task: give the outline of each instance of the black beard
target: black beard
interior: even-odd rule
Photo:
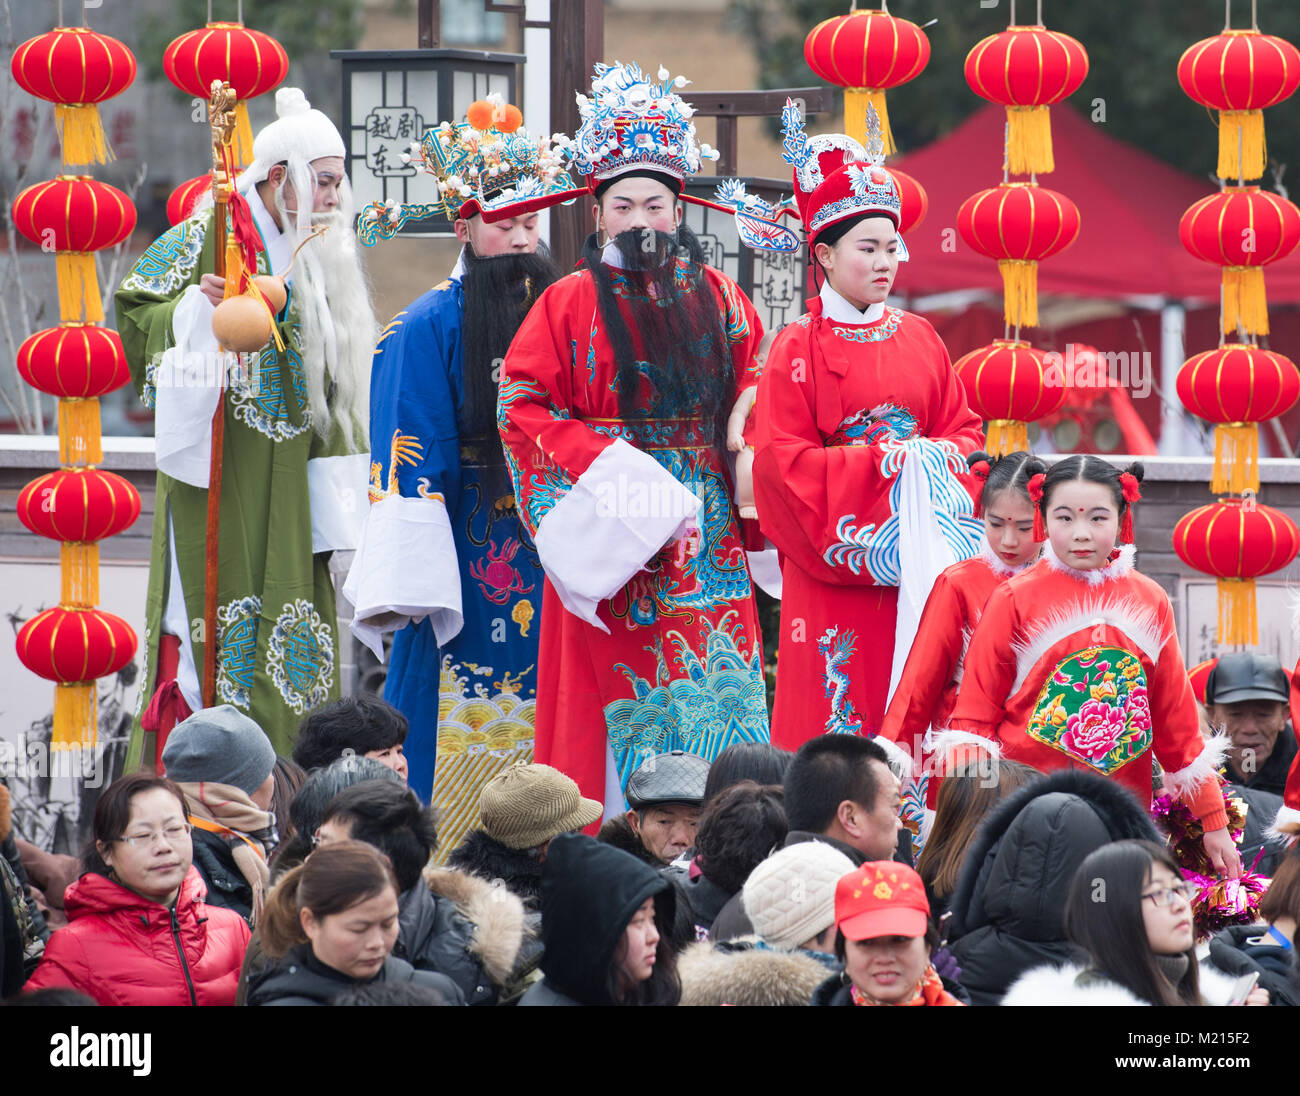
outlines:
[[[486,486],[494,498],[511,493],[496,416],[500,371],[507,351],[529,309],[544,289],[558,279],[560,271],[543,244],[533,253],[514,253],[479,258],[468,243],[465,248],[464,299],[462,322],[462,365],[464,397],[456,414],[461,443],[472,441],[483,457],[473,462],[493,468]],[[495,475],[498,465],[503,475]]]
[[[636,294],[631,298],[616,298],[611,280],[617,272],[603,264],[593,236],[583,251],[596,287],[601,316],[614,351],[620,419],[636,431],[648,420],[698,415],[706,423],[715,449],[724,453],[728,399],[733,386],[732,362],[722,323],[721,304],[705,278],[702,248],[691,229],[683,224],[672,234],[643,229],[629,230],[613,239]],[[644,392],[643,375],[651,391],[648,402]],[[687,260],[685,269],[680,268],[677,259]]]

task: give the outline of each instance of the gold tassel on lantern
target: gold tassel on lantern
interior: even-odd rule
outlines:
[[[1229,334],[1241,329],[1249,334],[1267,335],[1269,331],[1264,272],[1261,266],[1229,266],[1224,268],[1222,281],[1223,287],[1222,328],[1224,334]]]
[[[1226,180],[1250,180],[1262,177],[1267,165],[1265,131],[1263,113],[1259,110],[1245,111],[1219,111],[1219,153],[1217,171],[1219,177]]]
[[[252,163],[254,158],[253,147],[254,139],[246,103],[242,99],[235,103],[235,129],[233,137],[233,150],[236,163],[238,167],[246,167]]]
[[[886,103],[886,97],[884,89],[856,88],[845,88],[845,133],[855,140],[862,141],[867,131],[867,116],[868,106],[873,106],[879,118],[884,154],[889,155],[897,152],[890,126]]]
[[[56,685],[51,748],[55,750],[73,748],[93,748],[97,740],[97,699],[94,681],[69,683],[60,683]]]
[[[89,252],[70,252],[58,251],[56,255],[56,269],[61,321],[66,322],[101,323],[104,318],[93,253]]]
[[[1037,297],[1037,262],[1030,260],[1004,259],[997,262],[1004,283],[1004,320],[1012,326],[1038,326]]]
[[[1253,645],[1258,643],[1255,588],[1254,579],[1220,578],[1217,582],[1219,607],[1218,642],[1224,645]]]
[[[1050,109],[1045,106],[1008,106],[1006,110],[1009,127],[1007,150],[1008,170],[1015,174],[1048,173],[1054,171],[1054,160],[1051,136]]]
[[[1212,478],[1210,489],[1215,494],[1242,494],[1248,490],[1258,492],[1260,487],[1258,467],[1259,442],[1257,425],[1253,423],[1228,423],[1215,425],[1215,448]]]
[[[60,547],[62,588],[61,593],[61,605],[88,608],[94,607],[99,602],[99,548],[97,542],[63,542]]]
[[[1029,445],[1027,423],[1019,420],[1006,419],[988,421],[986,432],[986,449],[989,454],[996,457],[1019,451],[1028,451]]]
[[[99,464],[103,460],[99,399],[64,398],[58,401],[58,423],[60,458],[60,464],[74,467]]]
[[[95,103],[57,103],[55,107],[56,124],[60,138],[64,165],[75,165],[104,164],[116,159],[107,141],[100,114]]]

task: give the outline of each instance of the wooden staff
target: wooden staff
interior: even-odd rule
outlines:
[[[212,707],[216,702],[217,645],[217,621],[220,511],[223,461],[225,389],[224,348],[218,347],[218,402],[212,418],[210,464],[206,520],[202,699],[204,707]],[[215,248],[214,274],[226,278],[227,207],[235,182],[226,169],[225,149],[230,146],[235,130],[235,94],[228,83],[213,80],[209,105],[209,118],[212,141],[212,192],[214,203],[213,227]],[[231,279],[226,279],[225,295],[230,296],[233,288]]]

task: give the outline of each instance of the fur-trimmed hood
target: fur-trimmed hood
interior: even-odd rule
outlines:
[[[1020,976],[1007,992],[1000,1004],[1007,1006],[1097,1006],[1120,1007],[1145,1006],[1149,1004],[1118,983],[1094,976],[1081,985],[1076,982],[1084,967],[1067,964],[1060,967],[1045,966],[1032,969]],[[1201,997],[1207,1005],[1227,1005],[1234,982],[1206,963],[1200,963],[1198,974]]]
[[[472,935],[465,948],[482,966],[485,973],[497,987],[506,986],[525,940],[525,912],[522,900],[507,888],[482,879],[470,873],[449,868],[428,867],[424,872],[424,879],[433,897],[453,903],[460,916],[472,926]]]
[[[678,958],[678,971],[682,986],[682,1006],[808,1006],[815,990],[832,972],[810,953],[800,950],[781,950],[764,947],[756,936],[739,938],[723,948],[703,940],[688,947]]]
[[[448,859],[450,867],[489,881],[500,880],[528,906],[540,906],[542,862],[529,855],[527,851],[510,848],[480,829],[469,833]]]
[[[1105,844],[1125,839],[1161,840],[1146,810],[1123,785],[1083,770],[1059,770],[1020,789],[993,810],[984,821],[966,857],[951,902],[950,949],[962,969],[961,982],[969,990],[973,1004],[993,1004],[1024,971],[1044,964],[1064,962],[1076,956],[1063,931],[1064,905],[1075,870],[1088,854]]]

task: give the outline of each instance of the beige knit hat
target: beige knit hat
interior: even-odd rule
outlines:
[[[834,900],[836,885],[840,877],[854,870],[854,864],[846,855],[825,842],[812,840],[785,847],[761,862],[751,873],[743,888],[744,909],[756,933],[770,946],[792,949],[819,935],[835,922]]]
[[[601,803],[581,797],[578,785],[563,773],[547,765],[521,763],[501,772],[484,786],[480,800],[480,812],[484,831],[492,838],[513,849],[534,848],[562,833],[580,830],[599,819],[604,811]]]

